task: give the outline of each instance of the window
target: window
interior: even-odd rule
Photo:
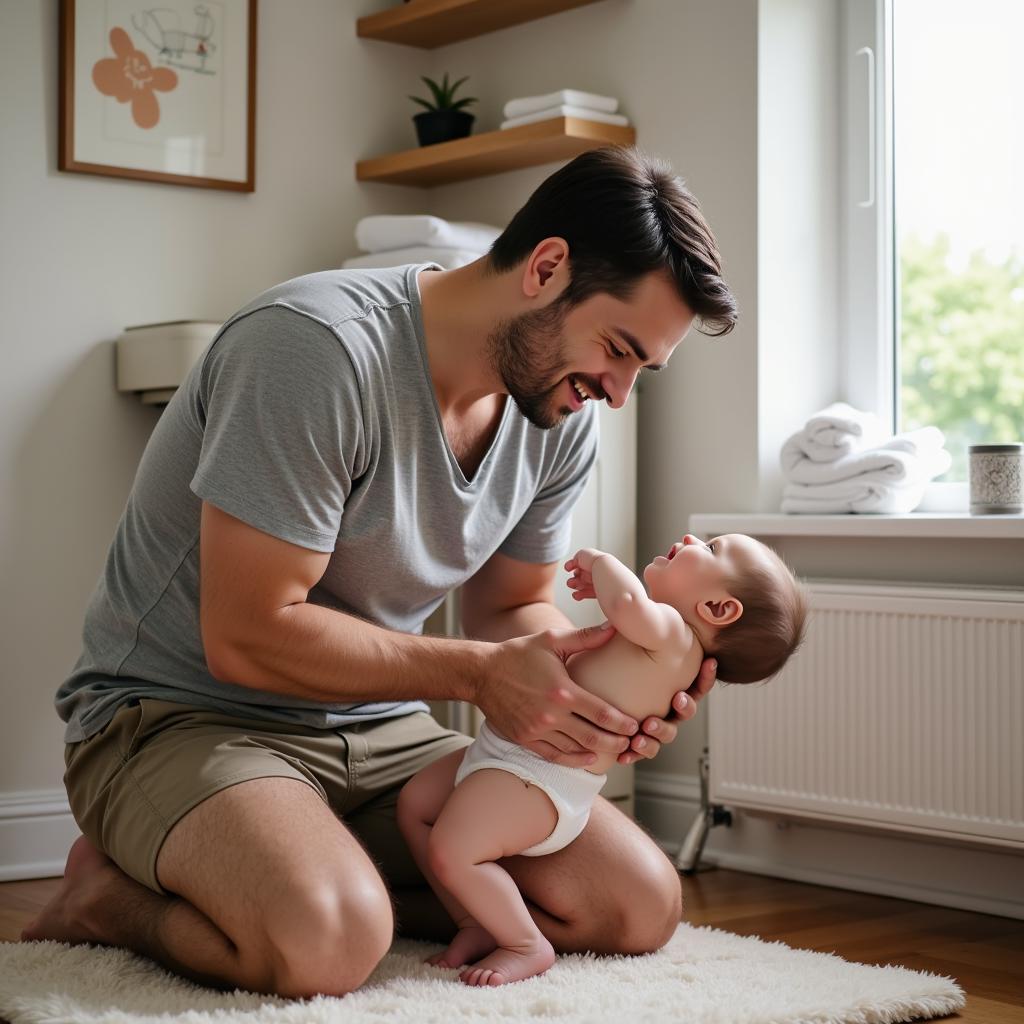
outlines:
[[[855,0],[844,15],[846,121],[845,132],[846,371],[852,403],[877,410],[899,431],[932,424],[943,429],[954,464],[943,481],[967,481],[967,445],[979,442],[1019,441],[1024,437],[1024,115],[1024,66],[1015,52],[1024,36],[1024,4],[1018,0]]]

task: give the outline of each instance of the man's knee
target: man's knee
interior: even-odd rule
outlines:
[[[344,995],[362,985],[389,949],[393,938],[394,920],[390,898],[382,880],[369,878],[312,886],[281,901],[284,909],[268,927],[267,940],[271,949],[269,989],[282,997],[303,998],[319,995]]]
[[[653,952],[663,947],[676,931],[682,916],[682,896],[679,875],[671,861],[652,843],[650,848],[645,850],[634,859],[631,865],[633,873],[628,884],[618,889],[620,926],[616,933],[620,947],[617,951],[626,954],[641,954]]]

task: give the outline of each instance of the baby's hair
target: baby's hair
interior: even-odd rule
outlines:
[[[739,619],[718,631],[712,653],[718,662],[717,677],[724,682],[743,684],[766,680],[778,672],[803,641],[808,610],[807,596],[792,571],[773,550],[762,545],[775,565],[774,569],[760,562],[753,563],[727,583],[728,590],[744,607]]]

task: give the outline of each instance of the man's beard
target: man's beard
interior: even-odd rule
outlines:
[[[566,405],[555,407],[555,396],[562,383],[567,367],[562,330],[567,312],[559,298],[550,305],[500,322],[488,338],[492,364],[519,410],[533,425],[546,430],[556,426],[573,411]]]

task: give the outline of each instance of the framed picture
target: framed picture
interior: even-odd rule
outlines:
[[[257,0],[61,0],[60,119],[59,170],[249,192],[254,190],[255,82]]]

